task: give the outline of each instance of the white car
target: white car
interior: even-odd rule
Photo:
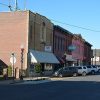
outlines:
[[[87,68],[88,73],[94,74],[98,71],[96,66],[88,65],[86,66]]]
[[[91,65],[87,65],[87,67],[86,65],[88,73],[91,73],[92,69]]]
[[[95,73],[99,71],[98,70],[96,66],[92,65],[92,71],[95,71]]]
[[[99,73],[100,73],[100,65],[98,65],[96,66]]]
[[[85,66],[77,66],[78,71],[78,75],[79,74],[83,76],[87,76],[85,75],[88,74],[87,67]]]

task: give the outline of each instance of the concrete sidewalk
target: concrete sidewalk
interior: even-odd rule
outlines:
[[[26,83],[34,82],[36,85],[36,83],[40,83],[44,81],[47,82],[45,81],[50,81],[51,80],[50,77],[26,77],[28,78],[23,78],[23,80],[18,79],[12,80],[2,80],[0,81],[0,85],[14,84],[21,83],[21,84],[26,82]],[[29,82],[29,81],[30,81],[31,82]]]
[[[49,77],[27,77],[22,79],[25,81],[28,80],[49,80],[51,78]]]
[[[1,80],[0,83],[0,85],[4,85],[17,83],[18,82],[22,82],[19,80]]]

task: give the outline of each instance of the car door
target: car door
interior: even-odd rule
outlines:
[[[63,73],[64,76],[68,76],[69,74],[69,68],[65,67],[67,68],[64,68]]]

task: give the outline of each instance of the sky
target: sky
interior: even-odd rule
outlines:
[[[55,25],[59,25],[69,31],[76,34],[81,34],[84,39],[88,42],[93,45],[92,48],[95,49],[100,49],[100,44],[99,46],[100,40],[100,0],[18,0],[18,7],[23,10],[24,10],[24,1],[26,1],[26,9],[29,10],[34,11],[32,12],[38,13],[44,16],[45,16],[52,21]],[[0,0],[0,3],[3,3],[8,5],[9,3],[8,1],[10,1],[10,4],[14,7],[14,1],[16,0]],[[0,12],[3,11],[7,11],[9,10],[7,6],[1,5],[0,6]],[[73,27],[75,26],[79,26],[77,27]],[[81,28],[78,28],[80,27],[83,27]]]

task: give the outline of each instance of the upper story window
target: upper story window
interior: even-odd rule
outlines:
[[[44,21],[41,25],[41,27],[40,31],[41,29],[40,34],[40,38],[41,42],[46,42],[46,26]]]

